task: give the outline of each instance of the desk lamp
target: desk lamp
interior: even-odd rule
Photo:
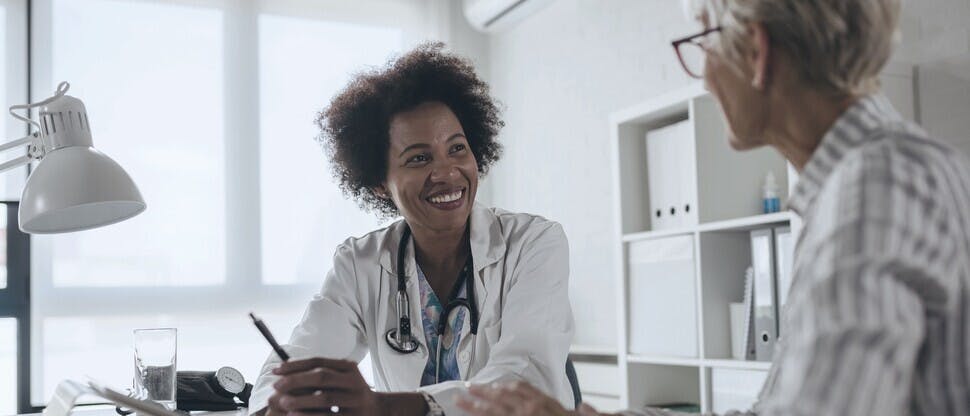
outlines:
[[[21,198],[19,212],[19,227],[24,233],[37,234],[63,233],[90,229],[123,221],[145,211],[146,205],[136,185],[120,165],[93,147],[89,122],[84,103],[79,99],[65,94],[70,87],[67,82],[61,82],[53,96],[37,103],[11,106],[9,111],[12,116],[28,123],[37,129],[25,137],[0,145],[0,152],[26,144],[26,155],[0,164],[1,172],[38,160],[39,162],[28,178]],[[15,113],[16,110],[25,110],[41,106],[39,113],[40,123]]]

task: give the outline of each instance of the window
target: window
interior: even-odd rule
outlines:
[[[32,238],[31,363],[30,401],[36,406],[47,402],[59,380],[89,375],[117,388],[131,385],[132,328],[175,327],[179,329],[178,364],[179,370],[211,370],[224,365],[236,367],[252,382],[270,350],[245,316],[250,310],[261,316],[278,338],[286,339],[329,269],[334,248],[347,237],[365,233],[380,225],[373,215],[361,212],[354,202],[345,200],[333,180],[325,157],[315,140],[314,116],[357,69],[380,64],[424,37],[429,1],[244,0],[39,0],[32,2],[32,99],[46,98],[62,80],[72,83],[70,94],[83,99],[90,115],[94,145],[121,164],[136,181],[148,205],[146,212],[124,223],[79,233]],[[361,371],[370,378],[366,362]]]
[[[324,273],[331,268],[334,248],[350,236],[359,236],[375,228],[378,224],[373,214],[364,213],[353,201],[345,200],[330,173],[330,166],[320,146],[312,139],[318,132],[313,122],[315,115],[362,64],[373,65],[383,63],[402,43],[401,30],[392,28],[313,20],[287,16],[263,15],[259,17],[260,109],[260,132],[262,271],[262,281],[267,284],[318,283]],[[353,43],[326,42],[325,39],[354,39]],[[313,53],[294,53],[294,51],[313,51]]]
[[[133,178],[149,205],[145,213],[111,227],[47,238],[53,257],[51,269],[53,287],[207,286],[225,282],[225,214],[224,111],[223,12],[218,9],[152,2],[125,2],[114,0],[55,0],[52,9],[51,85],[65,79],[72,83],[71,93],[83,98],[92,124],[94,146],[119,162]],[[39,89],[35,94],[49,94],[52,89]]]

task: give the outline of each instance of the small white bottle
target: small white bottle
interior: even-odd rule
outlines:
[[[765,214],[779,212],[780,210],[780,200],[778,196],[778,186],[773,172],[769,171],[766,176],[764,184],[763,211]]]

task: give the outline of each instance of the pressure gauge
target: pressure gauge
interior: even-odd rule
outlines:
[[[245,380],[241,372],[231,367],[220,367],[215,373],[215,380],[218,388],[222,389],[229,396],[234,396],[243,391],[246,385]]]

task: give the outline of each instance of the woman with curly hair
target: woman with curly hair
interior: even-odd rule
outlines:
[[[561,225],[541,217],[485,207],[474,202],[480,178],[499,157],[501,149],[495,138],[503,123],[486,86],[466,60],[443,51],[443,44],[425,44],[380,69],[357,76],[320,115],[321,141],[333,162],[335,174],[344,192],[358,201],[362,208],[386,217],[399,216],[404,219],[359,238],[349,238],[335,250],[334,266],[284,348],[292,359],[282,363],[274,354],[266,361],[254,391],[250,411],[269,416],[327,412],[388,415],[463,414],[454,402],[471,384],[518,380],[529,382],[567,407],[573,407],[573,395],[564,368],[574,327],[568,297],[568,244]],[[377,393],[366,384],[355,365],[369,352],[373,360]]]

